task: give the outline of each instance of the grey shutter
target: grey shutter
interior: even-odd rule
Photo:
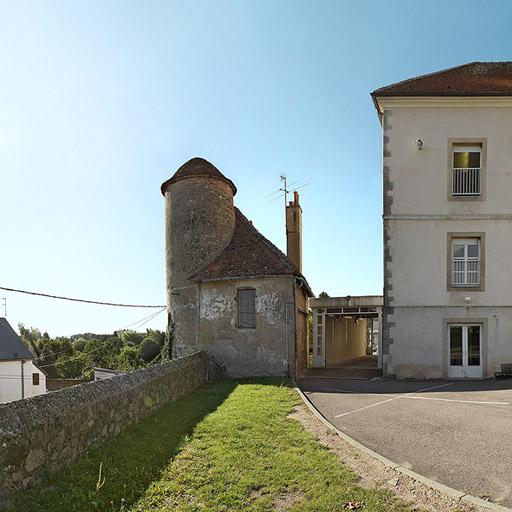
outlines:
[[[238,291],[238,328],[256,328],[256,291],[253,289],[242,289]]]

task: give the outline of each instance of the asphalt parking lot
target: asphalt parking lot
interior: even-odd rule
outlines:
[[[396,463],[463,492],[481,497],[489,497],[493,502],[512,507],[512,381],[384,381],[348,380],[328,378],[305,378],[298,383],[300,387],[320,412],[339,429],[362,444]]]

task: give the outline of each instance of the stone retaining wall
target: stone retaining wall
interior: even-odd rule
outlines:
[[[16,490],[27,488],[37,482],[46,472],[58,469],[74,460],[92,445],[118,433],[129,425],[150,414],[169,401],[176,400],[205,383],[207,378],[207,356],[202,353],[198,353],[155,366],[106,379],[87,383],[28,399],[0,405],[0,497]]]

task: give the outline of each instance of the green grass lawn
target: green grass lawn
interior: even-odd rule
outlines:
[[[50,478],[44,486],[16,496],[7,512],[133,511],[219,512],[288,510],[292,511],[331,512],[347,510],[347,502],[359,502],[363,511],[407,511],[412,510],[383,490],[359,488],[354,474],[342,465],[336,455],[326,449],[296,421],[286,417],[300,401],[294,390],[274,379],[249,382],[214,382],[178,401],[169,404],[155,414],[94,449],[76,463]]]

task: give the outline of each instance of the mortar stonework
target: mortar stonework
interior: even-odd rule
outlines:
[[[218,256],[231,240],[235,227],[235,216],[233,204],[233,190],[230,184],[220,179],[201,176],[184,179],[168,184],[165,193],[166,264],[166,279],[168,308],[174,322],[173,357],[179,357],[197,351],[198,343],[197,335],[198,329],[198,284],[188,279]]]
[[[190,356],[110,378],[83,384],[27,399],[0,405],[0,498],[11,492],[31,487],[47,474],[65,466],[87,451],[89,447],[118,433],[136,421],[151,414],[168,402],[179,398],[205,383],[207,375],[207,356],[203,353],[198,353]]]
[[[382,316],[382,343],[383,365],[383,375],[388,377],[388,359],[390,351],[390,346],[393,342],[391,334],[391,329],[395,323],[391,321],[394,311],[392,304],[393,298],[390,292],[392,291],[392,269],[391,267],[392,259],[390,239],[390,230],[389,221],[385,218],[392,213],[393,195],[393,183],[391,179],[391,170],[387,161],[391,155],[389,148],[390,138],[389,132],[392,127],[389,121],[391,115],[391,111],[387,111],[384,115],[383,120],[383,210],[384,217],[383,224],[384,275],[383,305]]]

